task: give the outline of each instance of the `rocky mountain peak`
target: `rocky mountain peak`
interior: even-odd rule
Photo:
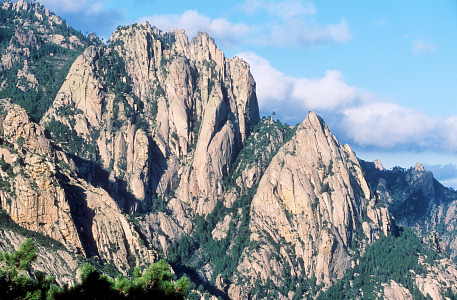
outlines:
[[[385,170],[383,164],[382,166],[382,162],[378,159],[377,159],[373,161],[375,168],[381,171],[384,171]]]
[[[111,37],[108,46],[89,47],[72,65],[66,79],[42,122],[46,126],[61,124],[72,129],[79,139],[96,148],[72,147],[84,150],[83,156],[92,159],[99,156],[104,169],[112,174],[110,181],[117,184],[118,180],[126,181],[125,196],[116,196],[122,208],[137,210],[140,205],[147,207],[156,196],[165,197],[172,192],[193,211],[205,214],[211,211],[223,192],[223,182],[252,128],[260,120],[254,82],[247,63],[237,58],[227,59],[205,32],[190,41],[181,29],[164,33],[146,23],[118,27]],[[74,111],[70,115],[64,111]]]
[[[337,286],[358,288],[363,255],[379,240],[393,250],[397,228],[388,208],[396,214],[400,223],[433,232],[429,236],[438,252],[456,251],[455,235],[449,234],[455,227],[456,204],[455,194],[441,186],[420,163],[408,170],[400,168],[385,170],[380,161],[365,163],[358,160],[349,145],[341,145],[320,116],[311,111],[302,123],[294,127],[268,117],[260,119],[254,81],[248,64],[238,57],[227,58],[207,33],[200,33],[190,40],[181,28],[163,32],[147,23],[118,26],[106,46],[93,35],[85,37],[38,3],[22,0],[15,3],[8,1],[1,4],[6,35],[2,35],[1,80],[0,100],[0,195],[1,217],[7,216],[26,230],[32,230],[44,235],[62,250],[45,258],[53,262],[66,257],[57,268],[47,268],[61,277],[58,282],[73,280],[78,258],[96,258],[107,267],[125,274],[135,266],[152,262],[161,256],[195,271],[192,277],[222,296],[238,299],[315,297],[347,274],[352,277]],[[375,286],[389,295],[414,295],[414,291],[400,285],[398,279]],[[417,275],[416,286],[437,296],[443,287],[425,288],[436,279]],[[2,229],[0,235],[16,246],[23,237]],[[442,281],[450,286],[455,274]],[[375,276],[363,274],[370,281]]]
[[[282,146],[272,160],[259,183],[258,188],[251,205],[251,244],[259,246],[247,248],[243,260],[238,269],[244,278],[251,278],[251,283],[258,279],[264,282],[271,280],[278,286],[282,284],[281,278],[270,274],[281,274],[286,269],[290,269],[293,276],[316,277],[319,283],[328,284],[341,277],[351,263],[352,248],[356,240],[360,243],[371,243],[382,234],[388,234],[394,225],[386,208],[375,208],[375,199],[370,199],[370,192],[357,159],[348,146],[343,147],[317,114],[312,111],[298,127],[295,134],[289,142]],[[293,259],[300,259],[304,263],[299,263]],[[361,230],[363,235],[357,235]]]
[[[415,171],[420,172],[424,172],[425,170],[424,166],[420,163],[418,162],[417,162],[414,168]]]

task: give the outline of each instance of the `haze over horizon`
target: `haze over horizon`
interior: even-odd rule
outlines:
[[[407,168],[419,161],[434,172],[435,177],[447,186],[457,188],[457,20],[457,1],[347,1],[343,2],[329,1],[270,1],[256,0],[223,2],[193,1],[96,0],[92,1],[42,0],[42,4],[67,20],[70,25],[84,32],[92,31],[106,40],[118,25],[145,21],[165,31],[171,28],[184,28],[190,38],[200,31],[208,32],[228,57],[239,56],[251,64],[251,71],[257,83],[257,92],[261,113],[267,116],[274,111],[277,118],[290,124],[301,122],[310,109],[321,115],[341,142],[350,144],[359,157],[366,160],[380,159],[387,169],[397,165]]]

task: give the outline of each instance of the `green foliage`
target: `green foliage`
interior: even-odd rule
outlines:
[[[410,290],[415,299],[426,299],[418,290],[415,284],[414,274],[422,274],[426,271],[425,267],[418,263],[419,256],[427,257],[427,262],[431,263],[439,258],[438,254],[434,251],[426,247],[416,235],[409,229],[401,229],[398,237],[391,235],[382,237],[372,245],[367,247],[365,253],[359,259],[359,264],[354,268],[347,271],[344,277],[323,293],[319,295],[318,299],[352,299],[361,298],[363,293],[363,298],[376,298],[376,291],[382,283],[387,283],[393,280]]]
[[[330,196],[332,192],[332,189],[330,187],[328,182],[324,183],[322,181],[321,186],[321,193],[328,193]]]
[[[82,264],[80,282],[75,284],[71,287],[60,288],[53,284],[53,277],[46,277],[44,273],[31,271],[30,266],[37,259],[36,247],[32,239],[26,239],[19,250],[10,253],[0,252],[0,262],[3,262],[3,266],[0,270],[0,299],[34,299],[38,300],[45,299],[51,300],[68,299],[178,299],[184,299],[189,289],[190,281],[186,276],[174,281],[169,265],[164,259],[153,264],[142,273],[138,267],[135,271],[133,277],[129,278],[119,275],[114,279],[106,275],[101,275],[94,266],[88,263]],[[30,276],[23,271],[28,269]]]
[[[17,103],[24,108],[32,119],[38,122],[51,105],[67,74],[74,60],[79,53],[75,51],[64,48],[54,44],[42,44],[40,48],[29,47],[30,51],[30,55],[27,59],[30,66],[28,71],[33,74],[38,82],[39,88],[30,87],[28,82],[24,78],[17,79],[17,71],[22,68],[24,61],[22,60],[14,64],[11,68],[0,71],[0,78],[6,81],[6,86],[0,92],[0,98],[9,98],[13,103]]]
[[[232,278],[238,264],[243,249],[248,245],[250,236],[249,225],[249,221],[250,217],[249,212],[250,204],[258,186],[254,186],[241,195],[240,199],[233,204],[232,208],[228,209],[219,201],[214,209],[205,219],[201,216],[197,215],[194,221],[195,229],[191,236],[184,235],[175,243],[171,245],[168,250],[168,258],[172,263],[183,264],[192,268],[199,269],[206,263],[210,263],[214,266],[213,281],[218,274],[222,274],[225,278]],[[212,232],[219,220],[223,220],[225,215],[230,214],[234,215],[241,208],[242,214],[236,215],[230,226],[227,236],[219,240],[213,239]],[[198,249],[203,250],[197,255],[195,255]],[[234,225],[239,223],[239,227]]]
[[[28,238],[21,245],[19,250],[14,252],[10,254],[6,252],[0,253],[0,261],[7,263],[5,268],[10,269],[27,270],[30,266],[33,261],[37,258],[36,251],[36,247],[32,239]]]
[[[213,268],[213,274],[212,283],[220,273],[225,278],[233,278],[243,250],[248,246],[250,238],[249,222],[250,218],[250,204],[257,190],[257,185],[242,190],[237,187],[236,180],[244,169],[255,164],[264,170],[280,147],[293,136],[295,129],[278,121],[263,118],[253,130],[239,154],[237,159],[231,167],[231,171],[225,178],[225,189],[235,188],[238,194],[238,198],[229,209],[218,201],[213,211],[204,218],[197,215],[194,221],[195,229],[191,236],[184,235],[175,243],[170,246],[167,252],[169,261],[178,265],[182,264],[193,269],[200,269],[206,264],[211,264]],[[232,217],[226,237],[219,240],[213,239],[212,232],[218,222],[224,219],[228,214]],[[194,133],[198,135],[199,124],[196,119],[192,119]]]
[[[95,267],[87,263],[82,266],[81,282],[66,290],[61,290],[54,292],[54,299],[119,299],[184,299],[188,291],[190,282],[187,277],[183,277],[174,282],[168,263],[164,259],[153,264],[142,273],[139,268],[135,269],[133,278],[129,278],[119,275],[114,279],[108,276],[100,274]]]
[[[251,134],[246,141],[244,146],[238,155],[231,169],[231,174],[225,178],[225,186],[228,188],[236,184],[236,180],[241,174],[243,170],[254,165],[258,165],[263,171],[268,165],[281,146],[288,142],[295,133],[296,129],[286,124],[282,124],[279,120],[275,121],[271,118],[263,117],[253,129]]]
[[[156,116],[158,111],[158,105],[157,100],[153,100],[151,103],[151,111],[150,111],[152,116]]]
[[[85,158],[95,158],[96,154],[96,146],[94,141],[90,142],[85,141],[82,137],[80,137],[74,129],[67,126],[61,122],[56,120],[52,120],[46,124],[46,128],[51,134],[55,142],[62,146],[63,149],[70,153],[74,154],[78,154]]]
[[[154,93],[155,98],[157,99],[161,97],[164,97],[165,96],[165,92],[163,88],[160,84],[158,84]]]
[[[444,187],[437,181],[433,178],[434,192],[433,198],[423,193],[420,182],[416,182],[417,178],[421,178],[422,175],[417,172],[414,168],[406,169],[399,167],[395,167],[390,170],[380,170],[376,168],[372,162],[367,162],[359,160],[365,177],[370,187],[377,187],[380,178],[386,179],[386,188],[393,200],[388,203],[381,203],[378,205],[388,205],[390,211],[394,217],[402,223],[414,225],[419,220],[423,218],[427,218],[427,212],[431,199],[444,203],[443,208],[446,209],[448,203],[455,200],[457,196],[457,192]],[[443,218],[432,221],[438,223],[436,229],[438,231],[443,230],[444,216]],[[452,234],[450,231],[445,232],[443,231],[439,233]],[[426,231],[422,234],[427,235]],[[447,213],[444,211],[443,216]],[[370,188],[371,192],[374,189]]]
[[[32,262],[37,258],[35,245],[31,239],[26,239],[21,245],[19,250],[8,253],[4,252],[0,253],[0,261],[3,262],[3,266],[0,270],[0,299],[45,299],[46,295],[52,284],[54,278],[50,277],[45,278],[44,274],[37,272],[34,277],[35,278],[27,276],[25,270],[29,270]]]
[[[23,145],[25,141],[23,137],[21,136],[17,139],[17,143],[19,147],[23,147]]]
[[[101,56],[98,62],[100,70],[100,74],[106,84],[108,90],[112,92],[117,95],[122,95],[123,93],[127,93],[131,91],[130,78],[127,73],[125,67],[125,63],[123,59],[116,50],[112,49],[110,51]]]
[[[14,173],[13,168],[10,163],[5,162],[3,154],[0,159],[0,167],[3,172],[6,172],[9,177],[14,177]]]
[[[70,168],[69,164],[62,160],[58,162],[60,163],[58,164],[60,169],[63,170],[70,170]]]

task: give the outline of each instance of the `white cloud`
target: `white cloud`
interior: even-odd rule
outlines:
[[[244,37],[250,30],[250,27],[242,23],[233,23],[225,18],[211,18],[204,15],[200,14],[195,10],[188,10],[180,15],[176,14],[147,16],[140,19],[140,22],[148,21],[152,25],[157,27],[165,31],[169,29],[183,28],[189,37],[194,37],[200,32],[208,32],[211,37],[215,38],[216,42],[228,45],[234,45],[237,39]]]
[[[286,100],[289,96],[293,88],[293,78],[286,76],[281,72],[271,66],[267,60],[251,52],[243,52],[236,55],[249,63],[251,68],[251,72],[256,82],[257,94],[261,108],[268,106],[273,106],[275,102],[281,102]]]
[[[368,146],[374,145],[375,146],[389,148],[397,145],[416,144],[422,145],[426,142],[425,139],[430,136],[436,128],[436,121],[423,113],[413,110],[404,108],[398,105],[390,103],[374,102],[376,103],[368,103],[360,106],[347,109],[343,112],[344,116],[343,123],[347,131],[347,136],[352,138],[355,142],[361,145]]]
[[[363,103],[362,105],[346,109],[343,112],[344,117],[341,121],[342,125],[345,129],[346,136],[358,144],[364,146],[370,146],[386,148],[403,148],[407,147],[417,149],[434,149],[438,151],[449,151],[453,152],[457,151],[457,117],[446,119],[432,117],[422,112],[412,109],[405,108],[396,104],[381,102],[374,102],[370,103]]]
[[[431,54],[435,52],[436,50],[436,46],[431,43],[426,41],[423,39],[417,39],[412,42],[413,49],[413,53],[418,54]]]
[[[257,23],[253,25],[245,23],[235,23],[226,18],[212,18],[199,13],[195,10],[188,10],[181,14],[155,15],[142,17],[139,22],[147,21],[152,25],[166,31],[171,28],[183,28],[190,37],[196,36],[198,32],[204,31],[209,33],[218,43],[229,46],[235,46],[239,43],[267,45],[273,45],[281,47],[297,47],[328,43],[343,43],[349,41],[352,37],[348,25],[344,19],[335,24],[320,24],[316,19],[317,11],[312,3],[300,0],[280,1],[265,1],[251,0],[238,7],[242,13],[253,14],[260,14],[262,18],[256,18]]]
[[[371,147],[387,149],[416,149],[457,152],[457,116],[448,119],[433,117],[414,109],[409,109],[393,103],[384,102],[371,93],[364,90],[347,84],[342,73],[335,70],[328,70],[323,77],[315,78],[299,78],[287,76],[273,67],[268,61],[251,52],[246,52],[237,54],[251,65],[251,71],[257,83],[257,95],[261,112],[268,114],[275,111],[279,118],[287,121],[298,122],[302,121],[309,110],[314,110],[326,117],[328,122],[332,124],[341,139],[363,147]]]
[[[304,78],[294,79],[293,90],[292,88],[291,98],[301,102],[308,108],[312,110],[333,110],[337,108],[353,102],[358,98],[358,92],[355,87],[349,86],[345,83],[343,74],[341,72],[334,70],[327,70],[323,78],[316,78],[310,79]]]
[[[236,55],[246,60],[250,64],[252,73],[257,83],[257,95],[261,111],[267,112],[276,111],[280,116],[298,121],[301,121],[304,117],[303,113],[309,110],[327,111],[331,111],[343,108],[350,104],[365,100],[370,95],[363,91],[352,86],[347,85],[341,72],[333,70],[328,70],[323,77],[310,79],[306,78],[297,78],[285,75],[270,65],[268,61],[251,52],[244,52]]]

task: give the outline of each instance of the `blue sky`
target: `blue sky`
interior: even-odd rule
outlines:
[[[190,37],[201,31],[207,31],[228,57],[239,56],[248,61],[257,84],[258,97],[262,114],[269,114],[274,111],[281,120],[293,124],[300,123],[311,109],[322,115],[341,143],[349,143],[360,158],[367,160],[379,159],[389,168],[398,165],[408,168],[418,161],[427,166],[444,185],[457,187],[457,1],[356,0],[338,1],[303,1],[297,0],[273,1],[259,0],[233,1],[95,0],[89,1],[45,0],[40,2],[66,19],[68,23],[84,33],[92,31],[107,40],[112,31],[118,26],[146,20],[160,29],[184,28]]]

